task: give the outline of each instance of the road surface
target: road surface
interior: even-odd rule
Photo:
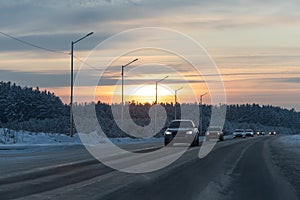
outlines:
[[[292,179],[286,175],[285,168],[294,167],[295,163],[291,166],[283,159],[279,159],[279,153],[278,139],[285,136],[262,136],[252,138],[227,140],[223,142],[218,142],[211,153],[202,159],[198,158],[199,147],[190,148],[182,157],[169,166],[155,172],[140,174],[133,174],[120,172],[103,165],[96,160],[81,146],[49,147],[39,147],[22,150],[0,150],[0,157],[0,195],[1,199],[61,199],[65,200],[70,199],[74,200],[79,199],[123,200],[164,199],[214,199],[231,199],[235,200],[260,199],[290,199],[288,200],[299,199],[299,185],[294,180],[299,180],[300,174],[293,174]],[[151,144],[135,144],[134,150],[142,152],[157,148],[160,144],[155,143]]]

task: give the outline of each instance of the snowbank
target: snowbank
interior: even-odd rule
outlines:
[[[52,133],[33,133],[25,131],[16,131],[2,128],[1,130],[0,128],[0,144],[1,146],[6,145],[47,145],[68,144],[81,144],[80,138],[76,135],[72,138],[64,134]]]
[[[17,131],[6,129],[1,128],[0,131],[0,146],[4,147],[13,146],[30,146],[57,145],[82,145],[82,142],[79,137],[76,133],[72,138],[67,135],[63,134],[53,133],[33,133],[25,131]],[[119,144],[142,143],[157,142],[162,142],[164,138],[136,138],[138,139],[132,138],[127,137],[125,138],[113,138],[109,139],[114,143]]]

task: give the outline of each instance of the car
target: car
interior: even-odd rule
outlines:
[[[221,127],[219,126],[210,126],[212,127],[208,127],[208,128],[205,135],[206,141],[209,141],[211,139],[217,139],[221,141],[225,140],[224,139],[224,134]]]
[[[257,136],[261,135],[265,135],[265,132],[260,130],[261,131],[257,131],[256,134]]]
[[[245,137],[245,130],[243,129],[235,129],[233,133],[233,136],[234,138],[239,137]]]
[[[270,131],[269,134],[270,135],[276,135],[277,133],[277,132],[273,130],[274,131]]]
[[[251,129],[246,129],[245,132],[245,138],[247,136],[254,137],[254,131]]]
[[[199,146],[199,133],[198,128],[197,128],[192,120],[186,120],[180,119],[182,120],[175,120],[171,121],[164,133],[164,144],[167,145],[173,145],[176,143],[187,143],[191,145],[192,146]]]

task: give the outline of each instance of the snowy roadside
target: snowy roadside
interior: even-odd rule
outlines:
[[[271,147],[272,157],[274,162],[279,168],[281,172],[287,179],[295,189],[298,195],[299,198],[300,196],[300,158],[300,134],[296,134],[298,135],[289,135],[285,136],[275,137],[274,138],[271,143]]]
[[[0,128],[0,149],[4,150],[7,149],[20,149],[27,148],[33,146],[43,146],[64,145],[80,145],[82,144],[79,137],[77,135],[72,138],[71,138],[64,134],[52,133],[33,133],[25,131],[17,131]]]
[[[63,134],[53,133],[33,133],[25,131],[17,131],[9,130],[1,128],[0,131],[0,150],[11,149],[20,149],[27,148],[33,146],[40,146],[71,145],[83,145],[81,140],[78,134],[75,134],[72,138],[67,135]],[[145,143],[162,142],[164,138],[153,138],[155,137],[147,138],[132,138],[127,137],[123,138],[110,138],[111,141],[116,144],[128,144]]]
[[[53,133],[35,133],[24,131],[17,131],[1,128],[0,129],[0,150],[17,149],[23,149],[31,147],[44,146],[52,146],[59,145],[63,146],[74,145],[83,145],[81,139],[77,133],[72,138],[65,134]],[[153,137],[145,138],[133,138],[125,137],[123,138],[109,138],[113,143],[122,145],[123,144],[130,144],[151,143],[163,143],[164,138],[157,138]],[[227,139],[231,139],[233,135],[227,135],[223,138]],[[200,136],[200,143],[206,139],[202,136]]]

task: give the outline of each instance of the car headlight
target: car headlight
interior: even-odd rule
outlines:
[[[207,132],[206,135],[209,135],[209,132]]]
[[[220,135],[219,131],[217,134]]]
[[[186,134],[190,134],[189,135],[193,134],[193,131],[187,131]]]
[[[165,131],[166,136],[167,135],[171,135],[173,133],[169,131]]]

